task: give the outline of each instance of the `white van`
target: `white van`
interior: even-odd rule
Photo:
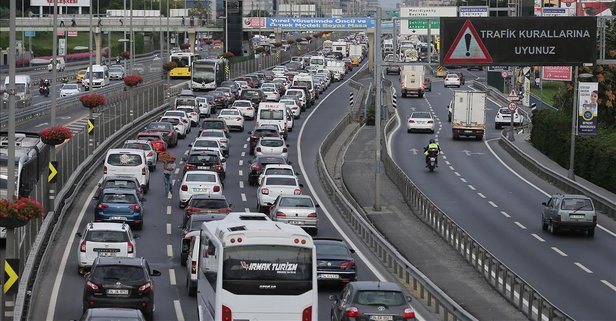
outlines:
[[[109,84],[109,76],[108,69],[106,65],[92,65],[92,78],[93,76],[92,85],[93,88],[98,88],[103,87]],[[91,87],[89,86],[90,76],[90,68],[88,67],[82,81],[82,84],[87,91]]]
[[[274,124],[278,125],[281,130],[281,134],[285,137],[288,130],[287,125],[286,112],[287,114],[286,107],[285,103],[273,102],[262,102],[259,104],[255,128],[265,124]]]
[[[56,70],[59,71],[64,71],[66,66],[65,59],[62,57],[57,57],[56,60]],[[53,61],[48,64],[48,70],[50,73],[53,69]]]
[[[22,107],[29,106],[31,102],[32,98],[32,93],[31,86],[32,84],[30,75],[16,75],[15,78],[16,105]],[[9,96],[6,90],[8,89],[9,81],[9,75],[5,79],[3,87],[4,89],[3,100],[8,103]]]
[[[149,170],[146,157],[144,150],[119,148],[117,149],[110,149],[106,155],[103,171],[104,177],[111,176],[129,176],[137,178],[145,194],[149,189],[150,172]]]

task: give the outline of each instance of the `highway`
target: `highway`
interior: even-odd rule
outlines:
[[[173,198],[167,198],[163,190],[161,164],[151,177],[151,189],[146,196],[144,229],[136,232],[140,237],[137,241],[137,254],[147,259],[152,267],[161,271],[163,276],[156,278],[156,309],[155,318],[159,320],[196,320],[196,298],[188,296],[185,287],[185,267],[180,266],[179,258],[180,240],[179,226],[183,212],[178,206],[177,193],[178,187],[177,180],[181,178],[180,169],[174,177],[175,181]],[[102,176],[102,169],[99,175],[92,177],[80,196],[79,205],[73,209],[63,223],[62,230],[47,253],[49,258],[63,258],[46,262],[33,298],[31,314],[34,318],[60,320],[77,319],[81,313],[81,299],[84,282],[83,277],[77,274],[76,256],[77,244],[74,234],[93,218],[94,204],[90,201],[93,188]],[[341,237],[328,218],[335,213],[327,210],[333,208],[318,183],[314,162],[319,144],[347,111],[349,87],[342,83],[334,83],[321,96],[319,105],[310,109],[296,121],[287,141],[290,145],[290,160],[301,174],[300,182],[304,184],[304,193],[312,193],[322,206],[319,212],[319,237]],[[251,158],[248,154],[248,131],[254,127],[254,121],[247,121],[245,132],[231,132],[230,155],[227,161],[226,179],[223,191],[235,211],[256,211],[256,188],[247,184],[248,164]],[[391,279],[379,271],[377,276],[371,272],[377,260],[362,246],[354,246],[357,251],[359,278],[364,280]],[[330,295],[338,292],[338,288],[319,288],[319,320],[329,319]],[[188,149],[188,145],[197,134],[194,127],[192,133],[170,151],[179,157]],[[357,236],[351,236],[351,241],[356,244]],[[350,230],[343,229],[347,235]]]
[[[547,183],[542,181],[512,160],[498,145],[499,130],[494,130],[494,118],[498,107],[490,100],[487,106],[486,136],[483,141],[467,140],[452,140],[451,125],[447,122],[447,106],[452,98],[454,89],[444,88],[442,79],[433,79],[432,92],[428,92],[423,99],[415,98],[398,98],[398,110],[401,124],[389,143],[393,151],[393,158],[404,171],[437,206],[442,209],[486,248],[554,304],[577,320],[613,320],[616,313],[615,301],[616,297],[616,254],[614,247],[616,226],[613,220],[604,216],[599,216],[595,238],[589,238],[583,234],[565,233],[555,236],[541,230],[540,221],[541,202],[547,201],[550,195],[559,191]],[[406,120],[414,110],[432,112],[435,116],[436,134],[406,134]],[[436,138],[444,153],[435,172],[431,174],[425,167],[423,148],[430,138]],[[464,70],[467,85],[460,89],[467,89],[472,80],[478,77],[485,78],[485,72],[468,72]],[[401,97],[397,76],[387,76],[396,86],[397,96]]]

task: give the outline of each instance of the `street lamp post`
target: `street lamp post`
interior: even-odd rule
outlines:
[[[579,106],[578,97],[579,79],[585,79],[590,78],[594,75],[587,73],[579,74],[579,67],[575,65],[574,72],[574,85],[572,113],[571,136],[570,152],[570,156],[568,174],[568,178],[575,181],[575,144],[577,132],[578,116],[578,104]]]

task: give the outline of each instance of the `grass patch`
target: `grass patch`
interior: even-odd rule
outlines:
[[[535,95],[541,99],[546,103],[553,106],[554,102],[554,98],[555,94],[559,92],[564,86],[564,81],[543,81],[543,89],[533,86],[531,88],[531,93]]]

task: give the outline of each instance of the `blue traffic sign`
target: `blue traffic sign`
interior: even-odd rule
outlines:
[[[36,37],[36,31],[26,31],[24,32],[26,37]]]
[[[266,23],[265,28],[278,28],[291,29],[312,30],[316,29],[323,30],[350,29],[357,29],[374,28],[374,18],[355,18],[357,17],[349,18],[300,18],[278,17],[268,17],[264,19]]]

